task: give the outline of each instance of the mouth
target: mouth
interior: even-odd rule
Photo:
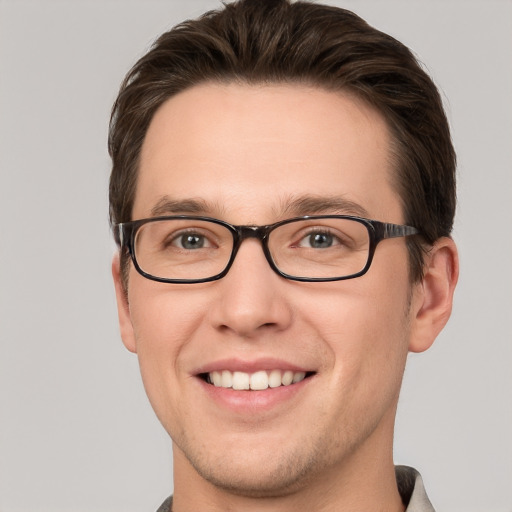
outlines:
[[[206,383],[218,388],[224,388],[239,391],[262,391],[270,388],[289,387],[299,383],[313,376],[315,372],[296,371],[288,370],[273,369],[271,370],[261,370],[251,373],[240,371],[221,370],[204,373],[197,375]]]

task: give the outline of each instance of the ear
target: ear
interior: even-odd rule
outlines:
[[[112,263],[112,274],[114,282],[116,295],[120,332],[123,343],[128,350],[136,354],[136,343],[132,324],[128,299],[128,295],[122,280],[119,253],[116,253],[113,258]]]
[[[411,339],[409,345],[409,350],[413,352],[422,352],[428,349],[447,322],[451,314],[454,290],[458,279],[459,267],[456,245],[451,238],[443,237],[437,241],[427,255],[424,277],[414,288],[412,305],[413,311]]]

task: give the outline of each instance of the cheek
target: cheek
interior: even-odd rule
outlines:
[[[324,350],[330,355],[325,359],[344,386],[350,380],[353,385],[357,383],[384,383],[398,373],[401,379],[402,370],[397,371],[397,366],[404,367],[408,349],[409,326],[408,307],[408,295],[409,285],[406,279],[385,277],[377,281],[369,274],[351,282],[340,282],[330,289],[324,288],[301,298],[302,303],[307,303],[305,318],[309,325],[317,330],[317,334],[323,341]]]
[[[191,301],[187,299],[189,294],[180,290],[170,290],[161,284],[148,281],[137,283],[133,280],[129,295],[130,313],[136,341],[137,354],[144,387],[152,405],[160,419],[170,401],[174,402],[180,399],[180,375],[184,373],[181,362],[183,353],[200,324],[200,318],[204,309],[197,300]]]
[[[152,351],[169,351],[178,350],[180,346],[190,338],[198,324],[198,320],[205,309],[194,290],[150,281],[140,276],[136,275],[130,279],[129,295],[130,313],[137,343],[137,347],[139,355],[149,356]]]

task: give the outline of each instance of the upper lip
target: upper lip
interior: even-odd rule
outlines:
[[[252,360],[244,360],[236,358],[228,358],[214,361],[203,365],[195,369],[192,373],[195,375],[210,373],[214,371],[220,371],[227,370],[233,372],[237,371],[251,373],[263,370],[274,370],[276,369],[285,371],[289,370],[295,372],[310,372],[314,371],[312,368],[299,365],[280,359],[272,358],[260,358]]]

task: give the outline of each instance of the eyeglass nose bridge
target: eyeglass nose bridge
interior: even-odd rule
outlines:
[[[254,238],[260,241],[265,258],[272,269],[279,274],[280,274],[273,261],[268,246],[268,236],[271,230],[272,226],[266,226],[244,225],[242,226],[233,226],[234,242],[230,261],[224,273],[224,276],[232,265],[242,243],[247,239]]]
[[[238,236],[238,242],[239,244],[246,239],[251,238],[256,238],[263,242],[266,238],[268,234],[268,226],[245,225],[243,226],[235,226]]]

